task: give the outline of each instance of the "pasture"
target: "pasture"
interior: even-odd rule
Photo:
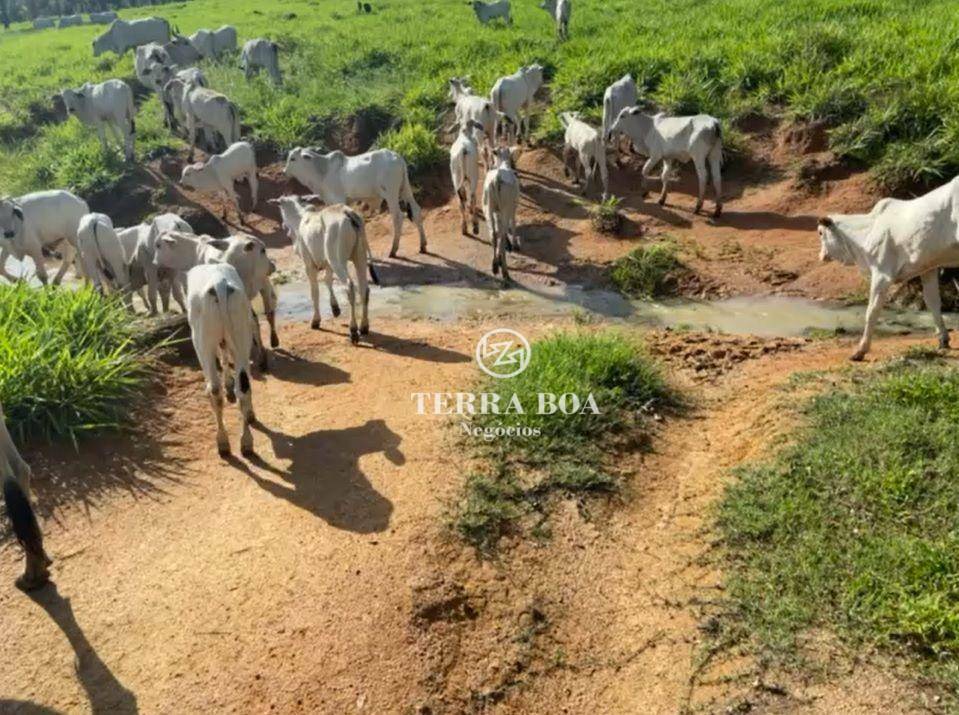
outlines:
[[[165,125],[161,99],[137,81],[132,54],[91,56],[99,25],[36,31],[21,23],[0,38],[0,247],[33,237],[43,261],[61,262],[63,241],[77,240],[92,277],[72,269],[64,286],[37,286],[28,258],[9,262],[31,280],[0,284],[0,400],[15,446],[33,470],[31,502],[53,561],[50,583],[24,594],[12,588],[24,556],[5,519],[0,529],[0,643],[13,655],[0,673],[1,712],[481,713],[950,712],[959,703],[955,429],[959,366],[917,301],[919,275],[950,292],[953,236],[941,234],[959,212],[959,189],[870,218],[892,245],[929,259],[916,270],[886,261],[856,228],[880,198],[920,195],[959,174],[959,16],[944,0],[761,2],[757,0],[574,0],[568,39],[561,41],[536,0],[512,0],[512,23],[480,24],[465,0],[383,0],[360,12],[353,0],[195,0],[121,10],[122,18],[162,16],[181,34],[230,23],[243,41],[261,36],[276,43],[283,82],[243,75],[239,50],[198,62],[210,86],[238,108],[243,141],[233,172],[254,171],[260,191],[216,174],[219,193],[184,180],[188,145]],[[629,71],[637,81],[641,106],[675,115],[710,114],[708,139],[724,143],[722,216],[694,212],[697,189],[693,165],[677,163],[669,199],[639,189],[643,159],[606,152],[611,199],[573,185],[560,115],[573,110],[598,127],[605,87]],[[544,83],[532,103],[532,140],[499,155],[520,189],[504,274],[491,266],[494,225],[511,216],[480,177],[480,230],[464,230],[449,164],[454,114],[447,81],[464,75],[484,98],[496,80],[534,62],[543,67]],[[61,88],[120,77],[135,89],[136,158],[129,163],[53,100]],[[21,193],[69,189],[108,217],[62,237],[45,211],[24,214]],[[389,147],[406,161],[388,157],[356,170],[313,155],[294,178],[283,161],[297,145],[353,154]],[[857,335],[889,298],[864,364],[849,362]],[[674,158],[700,141],[655,130]],[[264,316],[277,333],[250,349],[247,317],[260,334]],[[0,476],[11,482],[0,434]],[[420,252],[418,218],[429,244]]]

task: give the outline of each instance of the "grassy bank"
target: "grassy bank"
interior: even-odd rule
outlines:
[[[954,51],[954,38],[959,35],[959,15],[947,0],[851,2],[847,0],[771,3],[760,0],[720,0],[706,4],[692,0],[579,0],[568,43],[556,42],[548,16],[532,3],[515,3],[513,27],[478,25],[466,4],[444,0],[396,0],[374,4],[373,14],[356,15],[353,4],[288,0],[267,5],[249,0],[199,0],[154,8],[185,33],[229,22],[237,26],[241,40],[263,35],[279,42],[287,83],[278,90],[263,78],[247,84],[234,57],[207,69],[213,86],[236,99],[253,134],[283,146],[321,142],[332,121],[368,109],[414,128],[401,141],[423,153],[408,158],[420,168],[442,156],[430,140],[446,105],[446,80],[453,75],[470,75],[477,89],[486,93],[495,78],[534,60],[546,66],[552,105],[537,123],[539,137],[559,137],[558,112],[574,108],[598,118],[604,86],[630,70],[648,98],[672,113],[708,112],[729,119],[777,106],[800,118],[820,118],[836,128],[830,139],[836,151],[872,165],[879,181],[893,187],[917,180],[934,181],[959,170],[959,58]],[[133,77],[132,56],[92,58],[89,42],[103,28],[87,26],[62,30],[17,31],[0,34],[0,138],[7,137],[0,151],[0,192],[21,191],[70,179],[56,171],[51,176],[12,159],[33,154],[55,139],[46,127],[50,95],[64,86],[116,76]],[[150,9],[123,10],[124,17],[144,16]]]
[[[22,284],[14,286],[0,284],[0,396],[11,430],[18,439],[27,436],[76,438],[86,432],[118,426],[125,421],[147,376],[144,350],[136,344],[133,317],[117,300],[105,300],[92,289],[66,290],[55,288],[34,289]]]
[[[858,648],[872,646],[904,656],[955,693],[959,680],[954,658],[959,652],[959,449],[955,428],[959,417],[959,370],[922,360],[902,362],[813,399],[805,408],[806,424],[792,444],[769,463],[743,468],[723,499],[719,519],[728,552],[729,587],[741,636],[752,639],[768,655],[788,660],[800,653],[804,637],[824,627]]]
[[[641,448],[648,437],[647,408],[667,399],[668,391],[657,367],[634,338],[617,332],[560,333],[533,344],[529,367],[517,377],[487,381],[476,391],[496,394],[504,407],[515,395],[526,413],[476,415],[472,426],[486,434],[514,433],[510,436],[498,436],[487,441],[481,436],[470,437],[488,468],[469,477],[454,516],[454,527],[467,541],[482,549],[491,549],[505,532],[517,528],[522,519],[533,520],[536,529],[542,532],[551,499],[558,494],[579,495],[616,492],[621,483],[609,457],[617,449]],[[578,412],[537,414],[540,393],[556,395],[576,394],[583,402]],[[586,397],[591,394],[600,414],[584,408]]]

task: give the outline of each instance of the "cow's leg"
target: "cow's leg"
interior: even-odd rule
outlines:
[[[348,283],[348,297],[350,312],[349,330],[351,343],[355,344],[359,344],[359,331],[356,318],[356,288],[351,278]]]
[[[938,268],[929,271],[921,276],[924,301],[927,308],[931,313],[938,332],[940,349],[949,349],[949,333],[942,316],[941,299],[938,276],[939,272]]]
[[[261,299],[263,303],[265,314],[270,330],[270,343],[272,348],[279,348],[280,342],[276,330],[275,319],[275,315],[277,303],[277,298],[276,293],[271,283],[267,281],[265,286],[260,292]]]
[[[188,140],[190,147],[188,158],[189,162],[193,162],[195,157],[196,142],[197,128],[195,119],[192,112],[186,112],[186,120]]]
[[[476,185],[471,182],[469,188],[469,210],[472,221],[472,226],[473,234],[479,236],[479,222],[476,198]]]
[[[258,357],[258,366],[261,372],[266,373],[269,369],[268,356],[267,351],[262,342],[261,327],[256,313],[251,308],[251,330],[254,349]]]
[[[723,205],[722,200],[722,181],[721,176],[722,148],[720,144],[716,144],[711,151],[708,157],[709,164],[712,181],[715,194],[715,204],[714,218],[720,218]]]
[[[870,348],[872,337],[879,315],[886,300],[890,284],[890,280],[884,276],[874,273],[871,281],[869,302],[866,314],[866,320],[863,334],[857,349],[850,359],[854,361],[861,361]]]
[[[240,223],[244,223],[244,215],[239,196],[236,191],[234,182],[231,181],[229,185],[226,189],[227,194],[234,204],[236,208]],[[224,207],[224,218],[226,212]]]
[[[247,175],[247,179],[251,195],[251,204],[250,211],[255,212],[258,200],[258,180],[256,172],[255,170]]]
[[[26,253],[34,262],[35,270],[37,277],[43,285],[48,285],[49,279],[45,264],[45,259],[42,253],[42,249],[37,251],[30,251]]]
[[[206,389],[216,421],[216,441],[219,454],[224,457],[230,455],[230,448],[229,441],[223,418],[223,398],[222,381],[216,355],[217,348],[216,343],[208,344],[212,341],[205,340],[205,332],[201,327],[193,332],[193,341],[206,381]]]
[[[662,206],[666,204],[668,193],[668,184],[670,175],[672,168],[672,163],[668,160],[664,159],[662,168],[661,181],[662,185],[660,198],[658,199],[658,203]]]
[[[247,457],[254,456],[252,431],[249,426],[256,423],[256,418],[253,410],[252,399],[252,386],[249,373],[249,361],[238,356],[244,351],[238,349],[234,351],[237,358],[235,368],[234,388],[237,395],[241,413],[243,417],[240,443],[241,447],[241,454]]]
[[[641,170],[641,180],[640,187],[641,197],[645,198],[648,194],[647,183],[649,174],[658,162],[658,159],[651,156],[647,160]]]
[[[172,289],[172,281],[167,279],[167,280],[158,281],[158,291],[163,313],[170,313],[170,300]]]
[[[144,267],[144,272],[147,284],[146,289],[146,301],[150,315],[157,315],[158,311],[158,298],[159,280],[156,266],[151,262]]]
[[[695,205],[694,213],[698,214],[702,208],[704,200],[705,191],[707,176],[707,166],[704,158],[696,157],[693,161],[695,169],[697,175],[698,187],[697,201]],[[665,185],[665,176],[664,178],[664,187]],[[663,163],[665,168],[666,162]]]
[[[334,279],[334,274],[331,267],[327,264],[324,275],[324,282],[326,286],[331,306],[331,310],[334,316],[335,317],[339,317],[341,313],[340,306],[336,298],[333,287]]]
[[[368,307],[369,299],[368,268],[365,259],[354,263],[357,274],[357,282],[358,298],[360,302],[360,314],[359,329],[361,335],[367,335],[369,331]]]
[[[398,197],[387,197],[388,208],[392,218],[394,231],[394,237],[389,256],[394,258],[397,254],[402,230],[403,217]]]
[[[464,236],[469,235],[467,217],[467,199],[465,189],[465,182],[459,186],[456,191],[461,217],[461,232]]]
[[[104,153],[108,152],[108,146],[106,136],[106,130],[105,126],[103,122],[97,122],[95,126],[101,143],[102,149]]]
[[[508,223],[501,225],[498,220],[497,225],[498,242],[497,246],[498,254],[498,260],[504,285],[508,284],[510,280],[508,270],[507,259],[505,253],[508,240]]]
[[[174,299],[180,307],[182,312],[186,314],[187,310],[184,298],[184,293],[185,285],[181,285],[185,282],[185,274],[179,273],[170,280],[170,291]]]
[[[320,329],[321,323],[321,314],[319,300],[318,271],[310,259],[304,262],[307,279],[309,286],[311,299],[313,307],[313,317],[311,323],[311,328],[315,330]]]
[[[5,247],[0,248],[0,276],[12,283],[17,282],[18,279],[7,271],[6,266],[7,261],[10,255],[10,251]]]

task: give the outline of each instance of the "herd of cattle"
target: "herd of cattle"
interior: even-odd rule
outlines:
[[[61,260],[54,284],[60,283],[69,265],[103,292],[118,293],[131,309],[137,292],[151,314],[169,310],[171,296],[186,314],[216,420],[218,452],[228,455],[230,446],[223,420],[223,393],[242,410],[241,452],[253,453],[250,360],[266,371],[269,362],[251,300],[260,295],[270,329],[270,346],[279,346],[275,323],[276,296],[270,277],[275,268],[262,241],[242,232],[223,239],[199,235],[177,214],[163,214],[137,226],[121,228],[66,190],[51,190],[0,199],[0,277],[17,280],[5,270],[8,257],[31,258],[39,281],[47,284],[46,258]],[[378,283],[362,215],[346,203],[359,201],[374,209],[386,204],[394,223],[390,257],[397,255],[404,216],[417,227],[421,252],[428,247],[420,208],[413,194],[405,158],[390,150],[376,149],[357,156],[298,147],[288,152],[284,172],[314,193],[308,196],[287,195],[270,201],[279,207],[282,224],[305,268],[314,309],[312,328],[320,327],[319,278],[322,272],[334,316],[341,312],[332,288],[334,276],[348,286],[351,342],[369,332],[367,276]],[[136,77],[161,98],[171,132],[185,126],[192,161],[198,136],[220,152],[183,168],[180,183],[198,192],[222,193],[235,204],[241,223],[245,220],[235,182],[247,181],[256,206],[258,185],[254,148],[240,137],[239,109],[229,98],[209,88],[197,61],[218,59],[237,50],[237,29],[200,30],[189,37],[172,35],[167,20],[149,18],[131,21],[116,20],[93,43],[93,53],[135,51]],[[496,81],[488,95],[477,94],[465,77],[448,81],[457,133],[450,149],[450,172],[460,208],[463,234],[477,233],[484,218],[492,249],[492,272],[509,281],[506,252],[523,248],[515,224],[522,184],[514,164],[515,149],[529,136],[531,104],[544,82],[543,67],[534,63]],[[959,263],[959,179],[912,201],[881,200],[869,215],[834,215],[820,220],[821,258],[857,266],[872,278],[865,330],[853,360],[864,357],[891,284],[919,277],[943,347],[949,340],[940,310],[938,268]],[[693,162],[699,182],[695,212],[701,211],[708,177],[712,175],[716,219],[722,212],[721,164],[723,149],[720,120],[706,115],[678,117],[647,113],[639,103],[636,81],[628,74],[605,89],[601,128],[592,127],[576,112],[563,112],[565,171],[584,193],[598,174],[604,199],[609,191],[608,152],[631,151],[647,158],[640,177],[643,196],[648,174],[662,162],[660,205],[665,203],[675,164]],[[108,126],[121,144],[126,158],[133,162],[136,127],[134,94],[127,82],[115,79],[61,92],[67,113],[97,130],[106,152]],[[48,563],[29,504],[22,463],[7,434],[0,414],[0,473],[7,477],[4,488],[17,534],[28,551],[27,583],[43,581]],[[281,84],[277,44],[261,38],[245,43],[240,60],[248,78],[261,68]],[[570,0],[545,0],[539,5],[555,16],[560,36],[568,35]],[[509,0],[472,4],[480,20],[509,16]]]

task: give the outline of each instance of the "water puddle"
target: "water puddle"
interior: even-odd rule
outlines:
[[[466,319],[501,318],[505,321],[568,316],[576,313],[589,314],[639,325],[765,336],[802,336],[813,330],[860,332],[863,326],[865,306],[851,306],[786,296],[754,296],[705,301],[678,299],[659,301],[630,300],[614,292],[570,287],[534,291],[524,288],[497,290],[445,285],[371,288],[370,316],[403,319],[431,319],[448,322]],[[280,287],[279,315],[285,320],[309,320],[313,312],[306,283],[292,283]],[[885,309],[879,327],[886,332],[905,332],[933,327],[930,316],[925,312]],[[321,285],[321,307],[324,316],[330,314],[325,289]],[[956,327],[956,316],[946,316],[949,327]],[[346,302],[341,290],[337,294],[342,306]]]

